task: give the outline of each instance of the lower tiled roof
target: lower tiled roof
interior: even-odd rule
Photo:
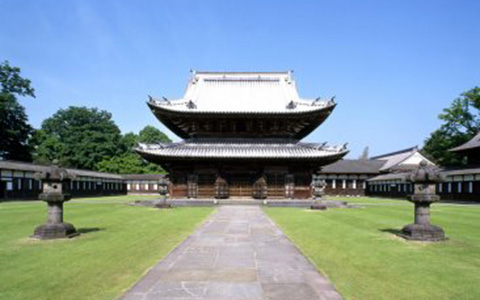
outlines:
[[[286,141],[237,141],[186,141],[175,143],[151,145],[141,145],[136,150],[138,153],[152,155],[159,157],[196,158],[262,158],[285,159],[296,159],[327,158],[337,156],[343,157],[348,152],[344,146],[334,147],[319,144],[305,143]]]

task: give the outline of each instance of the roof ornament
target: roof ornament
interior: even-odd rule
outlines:
[[[292,100],[291,100],[286,107],[288,109],[295,109],[297,106],[297,104]]]
[[[324,148],[327,144],[327,142],[325,142],[323,143],[314,145],[312,148],[316,150],[320,150],[324,149]]]
[[[165,102],[169,105],[171,105],[171,104],[170,100],[165,97],[162,97]]]
[[[333,96],[328,102],[329,105],[331,105],[335,104],[335,100],[336,96]]]
[[[197,105],[191,100],[190,99],[186,105],[187,105],[187,108],[192,109],[196,109],[197,107]]]
[[[347,150],[347,147],[348,143],[344,143],[341,147],[342,152],[343,151]]]
[[[321,97],[317,97],[312,103],[311,106],[313,106],[317,104],[321,99]]]
[[[196,75],[196,71],[192,69],[190,69],[191,76],[191,80],[192,84],[195,84],[198,80],[197,76]]]
[[[292,75],[294,71],[293,70],[290,70],[289,69],[288,74],[287,80],[286,80],[288,84],[291,84],[292,82],[293,75],[292,77]]]

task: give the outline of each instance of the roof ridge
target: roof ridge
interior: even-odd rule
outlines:
[[[192,73],[197,74],[213,74],[211,75],[218,74],[251,74],[249,75],[258,74],[282,74],[286,75],[294,71],[289,70],[291,71],[192,71]]]
[[[384,154],[371,157],[370,160],[376,160],[381,158],[404,153],[411,152],[414,150],[418,150],[418,145],[404,149],[392,152]]]

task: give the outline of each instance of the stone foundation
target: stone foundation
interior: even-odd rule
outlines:
[[[38,226],[34,231],[33,238],[44,240],[51,239],[66,238],[70,238],[79,235],[75,228],[72,224],[68,223],[58,223],[56,224],[46,224]]]
[[[441,227],[429,224],[409,224],[404,227],[401,232],[400,235],[406,239],[410,240],[427,241],[442,241],[447,239],[444,231]]]

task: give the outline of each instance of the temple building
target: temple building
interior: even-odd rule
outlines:
[[[345,146],[329,146],[324,143],[308,143],[300,141],[323,123],[337,105],[333,100],[311,99],[300,98],[291,72],[257,72],[253,73],[227,72],[193,72],[183,98],[158,100],[150,98],[147,104],[159,121],[184,140],[180,142],[150,145],[140,145],[136,150],[142,157],[151,162],[159,164],[169,172],[170,184],[169,193],[172,198],[253,198],[257,199],[272,198],[290,198],[303,199],[312,197],[311,184],[313,174],[318,174],[323,166],[336,162],[346,155],[348,151]]]
[[[480,166],[480,130],[473,138],[464,144],[449,150],[450,151],[466,156],[467,158],[468,165],[473,166],[473,165]]]
[[[480,201],[480,132],[466,143],[448,151],[456,152],[467,157],[467,165],[455,167],[447,167],[442,169],[442,173],[446,181],[437,184],[436,190],[443,200],[466,201]],[[391,197],[397,197],[404,198],[413,192],[411,183],[407,182],[405,178],[406,172],[409,168],[401,167],[398,172],[392,172],[384,173],[369,179],[367,182],[366,194],[372,196]],[[423,156],[419,153],[416,158],[410,161],[410,165],[414,168],[415,163]],[[424,156],[422,159],[428,160]]]

